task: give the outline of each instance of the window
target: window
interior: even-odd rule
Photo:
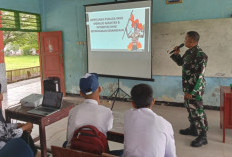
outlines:
[[[17,11],[2,9],[0,9],[0,31],[17,31],[34,32],[40,32],[41,30],[41,24],[40,15],[38,14],[29,13]]]

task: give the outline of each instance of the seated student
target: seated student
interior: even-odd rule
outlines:
[[[67,137],[68,145],[67,143],[68,148],[70,146],[70,142],[73,136],[75,130],[85,125],[91,125],[95,127],[101,132],[106,135],[106,132],[112,129],[113,123],[113,117],[112,112],[110,109],[100,105],[100,100],[99,96],[102,89],[99,85],[98,80],[98,75],[94,73],[86,73],[80,80],[79,84],[80,88],[80,95],[84,97],[85,99],[82,103],[76,106],[72,109],[70,110],[69,114],[67,132]]]
[[[132,106],[133,108],[126,112],[124,118],[124,148],[123,157],[176,157],[176,152],[173,129],[171,124],[162,117],[153,112],[151,109],[155,102],[153,96],[153,92],[152,88],[148,85],[144,84],[138,84],[132,88],[131,92],[132,102]]]
[[[34,157],[34,153],[33,152],[27,143],[21,138],[17,138],[9,140],[5,146],[1,149],[0,150],[0,156],[3,157]]]
[[[16,153],[15,155],[21,156],[17,153],[27,154],[27,152],[30,153],[30,151],[33,151],[34,155],[35,156],[39,157],[40,155],[40,154],[35,147],[34,142],[31,136],[30,135],[31,132],[33,127],[33,124],[29,122],[25,124],[19,123],[11,124],[13,123],[6,123],[4,117],[3,119],[1,108],[0,109],[0,151],[1,153],[9,151],[8,153]],[[21,140],[24,140],[25,143],[27,143],[31,150],[27,150],[27,148],[26,148],[20,152],[21,151],[15,151],[20,149],[17,149],[21,147],[22,146],[18,147],[23,143]],[[4,100],[3,99],[3,97],[1,93],[0,94],[0,101]],[[17,140],[12,140],[17,138],[21,138]],[[8,150],[11,148],[12,148],[12,150]],[[15,146],[15,148],[12,147]]]

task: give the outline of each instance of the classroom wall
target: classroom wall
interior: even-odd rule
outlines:
[[[225,18],[230,17],[232,13],[232,1],[230,0],[183,0],[183,3],[173,4],[166,5],[165,0],[153,0],[153,23],[168,22],[182,21],[197,20],[206,19]]]
[[[87,49],[85,44],[86,40],[85,19],[84,5],[91,4],[95,4],[103,2],[111,2],[108,0],[87,0],[83,1],[77,0],[40,0],[40,11],[42,15],[42,25],[43,31],[56,31],[61,30],[63,33],[65,78],[66,92],[69,93],[79,93],[78,81],[83,74],[87,72]],[[184,0],[184,3],[180,4],[166,5],[165,0],[153,0],[153,23],[193,20],[219,18],[229,18],[232,11],[232,0],[223,0],[223,5],[221,0],[193,0],[195,1],[188,0]],[[183,102],[183,95],[181,85],[181,76],[165,76],[153,75],[155,82],[128,80],[120,79],[120,87],[129,94],[131,88],[136,84],[141,83],[148,83],[154,88],[154,95],[157,101],[179,102]],[[231,78],[206,77],[207,82],[206,93],[204,96],[204,101],[206,105],[215,106],[219,106],[219,85],[228,85],[232,82]],[[104,78],[100,77],[100,83],[103,87],[102,96],[109,96],[117,87],[117,79],[109,78]]]
[[[152,30],[153,48],[152,46],[153,58],[152,72],[154,75],[169,76],[182,76],[182,68],[178,67],[176,63],[171,60],[169,52],[177,45],[179,45],[184,42],[185,35],[189,30],[193,30],[197,31],[200,35],[200,39],[199,44],[200,48],[207,54],[208,58],[207,66],[205,74],[206,77],[232,77],[232,69],[229,67],[232,67],[232,54],[231,56],[232,49],[231,45],[232,39],[232,32],[231,28],[232,24],[232,18],[222,18],[218,19],[207,19],[203,20],[181,21],[175,22],[157,23],[153,24]],[[187,48],[183,46],[180,53],[182,56],[187,49]]]
[[[4,57],[4,53],[3,48],[4,50],[3,37],[3,33],[4,32],[0,31],[0,82],[1,86],[0,93],[2,92],[6,92],[7,90],[7,86],[6,73],[5,69],[7,68],[5,68]],[[0,18],[0,23],[1,23],[1,19]],[[1,28],[1,24],[0,25]],[[1,105],[0,107],[1,109]]]
[[[40,13],[40,0],[0,0],[0,8],[9,9],[15,10],[28,12],[35,13]]]

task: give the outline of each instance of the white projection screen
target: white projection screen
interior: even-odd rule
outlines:
[[[128,77],[142,79],[152,79],[151,46],[151,1],[138,1],[136,2],[118,3],[114,3],[97,5],[85,6],[86,12],[86,29],[87,33],[88,53],[88,72],[93,72],[97,73],[101,75],[121,77]]]

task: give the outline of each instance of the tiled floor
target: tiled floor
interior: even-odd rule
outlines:
[[[32,79],[18,82],[10,84],[7,85],[7,89],[8,89],[7,93],[3,93],[4,98],[3,103],[3,108],[8,108],[9,106],[16,105],[18,104],[20,100],[26,96],[30,95],[32,93],[41,93],[41,89],[40,78],[34,78],[36,79]]]
[[[178,157],[232,157],[232,130],[226,130],[226,143],[222,143],[222,131],[219,127],[219,118],[220,114],[219,111],[206,110],[207,115],[209,123],[208,142],[209,144],[200,148],[194,148],[190,147],[190,143],[194,138],[194,137],[179,135],[178,132],[179,129],[187,127],[188,123],[187,118],[187,111],[183,108],[166,106],[164,105],[158,105],[153,107],[153,111],[162,116],[169,121],[172,125],[175,133],[175,137],[177,152]],[[37,78],[30,80],[24,81],[13,84],[8,85],[8,93],[4,93],[4,98],[3,107],[6,108],[10,106],[18,103],[20,99],[32,93],[40,93],[40,80]],[[65,140],[66,132],[67,118],[62,120],[51,125],[46,127],[47,139],[47,143],[48,147],[54,145],[61,146],[64,140]],[[114,124],[113,131],[123,132],[123,116],[124,112],[130,108],[130,102],[116,102],[113,110],[114,118]],[[65,99],[76,104],[80,103],[83,99],[79,97],[65,97]],[[110,143],[110,149],[118,149],[123,148],[123,145],[114,143]],[[33,137],[38,135],[38,128],[39,127],[35,126],[32,133]],[[102,102],[105,106],[110,107],[110,103],[102,99]]]

